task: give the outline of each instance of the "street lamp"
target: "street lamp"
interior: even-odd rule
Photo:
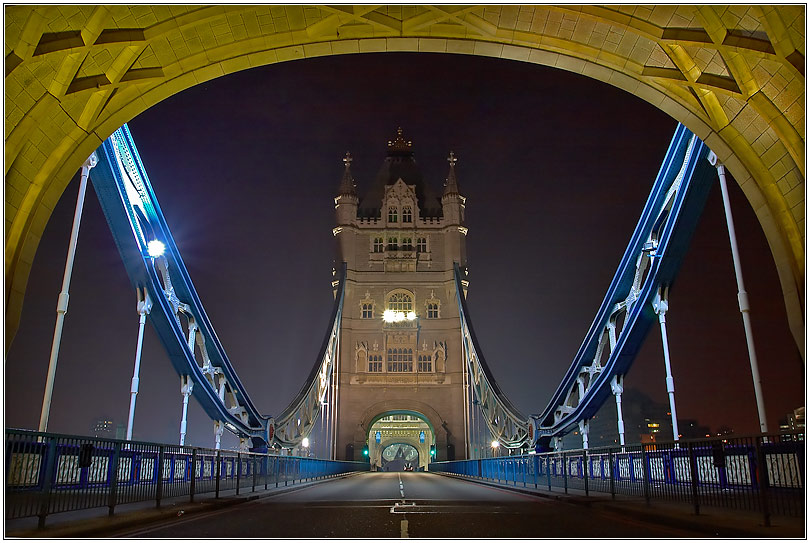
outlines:
[[[163,255],[165,251],[165,244],[158,240],[150,240],[147,245],[147,250],[150,257],[155,258]]]
[[[497,451],[500,445],[498,440],[493,440],[491,443],[491,445],[493,456],[496,456]]]

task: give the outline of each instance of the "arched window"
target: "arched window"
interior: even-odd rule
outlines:
[[[397,249],[397,238],[395,237],[389,237],[388,240],[387,250],[392,251],[398,250]]]
[[[384,246],[383,238],[381,237],[375,237],[373,243],[373,252],[375,253],[379,253],[383,252]]]
[[[412,238],[403,238],[402,243],[402,250],[406,251],[410,251],[413,250],[412,242]]]
[[[418,372],[432,372],[432,355],[423,355],[425,356],[420,355],[418,363]]]
[[[413,311],[413,300],[412,296],[404,292],[393,292],[388,299],[386,309],[398,312],[402,312],[406,314]]]
[[[361,318],[365,319],[369,319],[373,318],[373,303],[363,303],[361,306]]]
[[[434,319],[439,318],[439,302],[429,302],[427,305],[427,319]]]
[[[368,371],[374,373],[378,372],[382,372],[382,355],[370,355],[368,365]]]
[[[391,223],[396,223],[397,221],[397,208],[392,206],[388,208],[388,222]]]
[[[410,206],[404,206],[402,212],[402,222],[405,223],[411,223],[412,221],[412,211]]]
[[[419,237],[418,239],[417,237],[417,251],[421,253],[427,252],[427,239],[423,237]]]

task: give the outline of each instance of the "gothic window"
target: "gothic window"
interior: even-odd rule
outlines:
[[[369,319],[373,318],[373,303],[363,303],[361,307],[361,317],[364,319]]]
[[[409,206],[404,206],[402,212],[402,222],[405,223],[411,223],[412,221],[412,214],[411,207]]]
[[[398,312],[402,312],[406,314],[413,311],[413,299],[409,294],[402,292],[395,292],[389,296],[387,304],[387,309]]]
[[[379,253],[383,252],[384,246],[383,238],[381,237],[375,237],[373,243],[373,252],[375,253]]]
[[[413,372],[413,350],[409,348],[389,348],[387,352],[387,371],[395,373],[409,372]]]
[[[432,372],[432,355],[419,355],[418,360],[418,372]]]
[[[413,250],[412,242],[412,238],[404,238],[402,241],[402,250],[406,251],[410,251]]]
[[[421,238],[417,238],[417,251],[421,253],[427,252],[427,239],[423,237],[419,237]]]
[[[368,371],[372,373],[378,373],[382,372],[382,355],[370,355],[368,365]]]
[[[427,319],[434,319],[439,318],[439,302],[429,302],[427,305]]]
[[[397,238],[395,237],[389,237],[388,240],[387,250],[392,251],[398,250],[397,249]]]
[[[388,222],[391,223],[396,223],[397,221],[397,208],[395,207],[389,207],[388,210]]]

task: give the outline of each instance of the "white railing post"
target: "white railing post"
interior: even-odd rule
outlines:
[[[81,167],[80,182],[67,256],[61,291],[58,298],[57,309],[57,314],[46,382],[38,430],[44,433],[47,429],[58,357],[65,315],[67,311],[69,298],[69,289],[73,268],[79,230],[83,209],[89,172],[97,163],[97,157],[94,151]]]
[[[221,446],[221,439],[223,434],[224,428],[224,424],[220,421],[214,421],[215,445],[215,450],[219,450]]]
[[[580,420],[578,424],[579,424],[579,429],[581,433],[582,437],[582,448],[586,450],[589,448],[589,420]]]
[[[668,287],[661,287],[653,299],[653,308],[658,317],[660,325],[664,357],[666,377],[666,387],[669,399],[671,417],[674,441],[679,441],[679,431],[675,403],[675,396],[674,379],[672,375],[670,357],[666,327],[666,313],[668,309],[667,291]]]
[[[190,378],[190,376],[181,376],[181,393],[183,396],[183,401],[182,416],[180,430],[180,440],[179,444],[183,446],[185,442],[185,438],[187,429],[187,413],[189,397],[192,393],[193,389],[193,382]]]
[[[753,381],[761,433],[767,433],[768,429],[760,378],[750,318],[750,308],[747,293],[744,285],[734,223],[729,199],[724,166],[712,151],[708,158],[709,162],[717,168],[722,195],[733,260],[738,289],[738,302],[743,321]]]
[[[623,376],[614,375],[611,381],[611,389],[616,399],[617,413],[617,422],[620,445],[624,451],[625,441],[625,430],[623,418],[622,407],[623,380]]]
[[[127,442],[132,439],[136,402],[139,386],[139,374],[142,351],[143,338],[146,319],[151,309],[152,305],[150,298],[145,289],[138,289],[138,296],[137,311],[139,315],[139,327],[133,375],[131,382],[130,401],[126,437]]]

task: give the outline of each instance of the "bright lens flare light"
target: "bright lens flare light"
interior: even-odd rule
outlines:
[[[161,241],[157,240],[153,240],[148,242],[147,248],[149,256],[154,258],[158,257],[164,254],[165,250],[165,245]]]
[[[494,449],[499,447],[499,442],[497,440],[493,440],[491,443],[491,447]]]
[[[388,309],[383,312],[383,318],[384,322],[388,323],[397,322],[401,322],[406,320],[411,321],[415,320],[417,317],[414,311],[411,311],[406,314],[404,312]]]
[[[306,448],[308,448],[310,444],[309,440],[306,436],[302,441],[302,446]]]

